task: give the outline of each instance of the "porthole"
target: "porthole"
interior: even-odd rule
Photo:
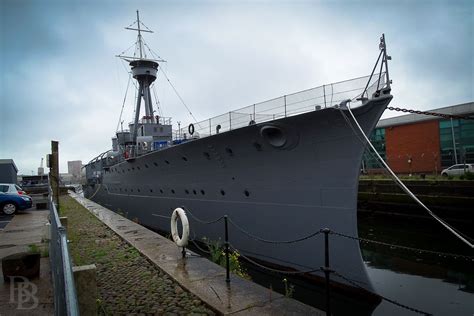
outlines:
[[[197,191],[195,190],[193,190],[193,194],[196,195],[197,193]]]
[[[250,196],[250,192],[247,190],[245,190],[244,193],[246,197],[249,197]]]
[[[141,192],[140,189],[137,189],[138,192]]]
[[[145,163],[145,168],[149,168],[150,167],[146,164]]]
[[[224,194],[226,194],[224,190],[220,190],[221,195],[224,196],[226,195]]]
[[[137,166],[137,170],[140,170],[140,168],[141,167]]]
[[[211,159],[210,154],[207,152],[203,152],[204,157],[209,160]]]
[[[129,167],[128,169],[129,173],[131,171]]]
[[[133,193],[134,192],[133,189],[129,190]]]
[[[128,192],[126,188],[123,190],[126,192]]]
[[[233,156],[233,150],[230,148],[226,148],[225,150],[229,156]]]
[[[183,161],[187,162],[188,161],[187,157],[184,156],[182,157]]]
[[[185,189],[185,193],[188,194],[189,194],[189,190]]]
[[[175,194],[175,190],[173,189],[171,189],[172,194]]]
[[[151,192],[149,193],[153,193],[153,189],[148,190]]]
[[[161,189],[160,188],[160,193],[163,194],[163,190]]]
[[[135,170],[135,167],[132,167],[132,170]]]
[[[201,194],[204,195],[205,195],[205,191],[204,190],[200,190]]]
[[[154,165],[157,166],[158,166],[157,162],[153,162]]]
[[[169,164],[171,163],[167,160],[165,160],[166,165],[167,164]]]

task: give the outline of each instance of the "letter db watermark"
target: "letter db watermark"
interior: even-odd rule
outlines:
[[[10,299],[9,303],[16,304],[16,308],[20,310],[28,310],[35,309],[38,305],[39,301],[36,295],[38,291],[37,285],[29,281],[26,277],[20,276],[10,276]]]

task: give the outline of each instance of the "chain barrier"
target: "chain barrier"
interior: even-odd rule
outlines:
[[[388,302],[397,306],[416,313],[424,315],[433,315],[430,313],[428,313],[412,307],[405,305],[394,300],[383,296],[379,294],[372,292],[364,288],[352,280],[346,277],[335,271],[332,271],[333,274],[339,277],[354,286],[374,295]]]
[[[208,250],[206,250],[199,246],[199,245],[196,241],[195,239],[190,239],[190,240],[198,250],[204,253],[208,254],[212,253]]]
[[[429,250],[399,245],[363,238],[351,236],[336,232],[331,230],[330,234],[359,241],[365,243],[369,243],[381,245],[395,249],[407,250],[415,252],[448,257],[455,259],[461,258],[470,261],[474,261],[474,257],[465,255],[450,253]],[[292,240],[286,240],[280,241],[274,240],[270,240],[259,237],[247,231],[238,225],[229,217],[228,220],[231,224],[241,232],[246,235],[253,239],[264,243],[277,244],[288,244],[300,242],[311,238],[321,234],[322,230],[319,230],[306,236]],[[195,220],[203,224],[211,224],[216,223],[222,220],[226,216],[222,216],[214,220],[210,221],[204,221],[200,219],[195,216],[188,210],[185,211],[192,216]]]
[[[400,303],[399,302],[376,293],[370,291],[364,288],[351,279],[345,277],[339,273],[333,270],[329,270],[330,272],[344,280],[350,284],[365,291],[374,295],[384,300],[397,306],[408,310],[417,313],[425,315],[432,315],[432,314],[422,311],[404,304]],[[294,275],[311,273],[316,272],[324,272],[324,268],[320,268],[303,271],[290,271],[271,268],[263,265],[257,262],[242,254],[243,253],[231,244],[230,245],[233,250],[238,252],[240,256],[249,262],[263,269],[273,272],[289,275]]]
[[[402,246],[379,241],[356,237],[347,235],[333,231],[330,231],[330,234],[362,242],[369,243],[386,246],[392,249],[396,249],[407,250],[415,252],[441,256],[447,257],[451,257],[455,259],[461,258],[470,261],[474,261],[474,257],[464,255],[449,253],[435,251],[416,248],[406,246]]]
[[[222,216],[214,220],[209,221],[205,221],[200,219],[192,214],[189,210],[190,209],[184,208],[187,214],[190,214],[193,219],[202,224],[206,224],[205,225],[209,224],[213,224],[218,222],[222,220],[226,216]]]
[[[238,252],[240,256],[248,262],[256,266],[268,271],[285,275],[302,275],[310,273],[321,272],[323,273],[328,271],[334,275],[342,279],[353,286],[363,290],[401,308],[423,315],[433,315],[431,314],[409,306],[366,289],[354,281],[327,267],[323,267],[301,271],[298,270],[294,271],[284,270],[272,268],[259,263],[247,256],[241,251],[226,240],[227,246],[234,251]],[[463,255],[433,251],[398,245],[346,235],[344,234],[329,230],[329,234],[362,242],[376,244],[398,249],[407,250],[422,253],[432,254],[449,257],[452,257],[456,259],[460,257],[469,260],[474,261],[474,257],[471,257]],[[283,241],[278,241],[263,239],[252,234],[242,228],[225,215],[212,221],[204,221],[196,217],[190,212],[187,209],[187,213],[197,221],[204,224],[211,224],[216,223],[223,219],[227,219],[231,224],[241,232],[258,241],[276,244],[287,244],[299,242],[313,237],[325,231],[322,230],[322,229],[307,236],[293,240]],[[210,251],[202,248],[193,238],[189,240],[202,252],[210,254]],[[230,282],[229,276],[225,281]],[[227,254],[230,250],[226,250]]]
[[[266,243],[277,244],[288,244],[295,243],[309,239],[321,233],[321,230],[318,231],[310,234],[304,237],[298,238],[298,239],[282,241],[270,240],[264,239],[260,237],[254,235],[250,233],[238,225],[230,218],[229,217],[229,222],[236,228],[243,233],[248,236],[255,240]]]
[[[290,275],[305,274],[315,272],[322,271],[322,268],[313,269],[304,271],[292,271],[276,269],[265,266],[257,262],[242,254],[242,252],[231,244],[229,244],[231,248],[239,253],[239,256],[243,258],[249,262],[257,266],[266,270],[278,273]]]
[[[442,117],[448,119],[459,119],[470,120],[474,120],[474,117],[455,115],[453,115],[440,113],[425,111],[423,111],[408,109],[396,107],[387,107],[388,110],[396,111],[406,113],[417,114],[434,116],[438,117]]]

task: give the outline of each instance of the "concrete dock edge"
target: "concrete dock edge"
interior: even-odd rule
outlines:
[[[173,242],[158,234],[102,206],[70,191],[70,195],[124,240],[137,249],[140,253],[170,276],[184,288],[198,297],[209,306],[222,315],[324,315],[322,311],[272,291],[250,281],[241,278],[233,274],[229,285],[225,281],[225,269],[218,265],[188,250],[191,255],[183,259],[180,249]]]

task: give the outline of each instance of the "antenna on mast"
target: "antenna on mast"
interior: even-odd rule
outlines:
[[[123,59],[128,62],[135,60],[139,60],[144,59],[150,60],[158,62],[167,62],[162,59],[148,59],[145,50],[145,46],[146,44],[143,39],[142,32],[155,33],[147,27],[147,26],[140,21],[139,11],[136,10],[137,20],[127,27],[125,29],[134,31],[138,32],[136,44],[136,48],[138,48],[139,53],[139,57],[131,56],[127,56],[123,55],[125,51],[120,54],[115,56]],[[136,27],[132,27],[135,25],[136,23]]]

